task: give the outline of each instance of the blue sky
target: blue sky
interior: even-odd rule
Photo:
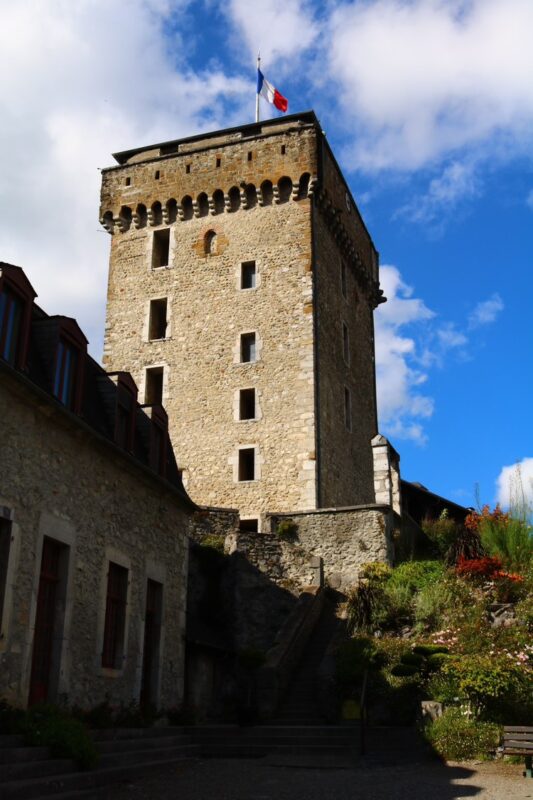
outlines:
[[[533,52],[533,3],[529,0],[332,0],[321,2],[294,0],[130,0],[127,7],[115,0],[17,0],[0,0],[0,205],[0,258],[25,267],[47,311],[75,315],[91,340],[93,355],[101,357],[109,239],[98,224],[99,168],[112,164],[110,152],[254,120],[255,54],[261,51],[265,76],[289,99],[291,113],[314,108],[344,171],[381,256],[382,282],[390,301],[376,314],[380,427],[400,452],[403,475],[461,503],[474,504],[477,484],[482,502],[504,499],[512,464],[521,463],[524,488],[530,492],[533,475],[530,399],[533,390],[530,323],[533,286]]]

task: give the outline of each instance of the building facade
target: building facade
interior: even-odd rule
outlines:
[[[20,267],[0,263],[0,697],[19,707],[47,700],[90,708],[110,697],[113,703],[143,702],[166,708],[179,705],[183,695],[189,516],[195,508],[183,489],[165,427],[164,409],[139,407],[135,384],[127,373],[108,375],[86,352],[87,341],[73,319],[47,315],[34,303],[35,293]]]
[[[374,353],[373,310],[380,301],[377,253],[315,115],[311,112],[116,154],[118,165],[102,171],[101,221],[112,235],[104,355],[105,369],[131,371],[144,402],[162,401],[169,413],[169,431],[188,492],[196,503],[239,508],[243,527],[263,529],[267,511],[281,512],[374,503],[372,439],[377,434]]]

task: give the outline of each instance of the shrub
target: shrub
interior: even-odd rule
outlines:
[[[415,666],[420,668],[424,665],[425,661],[425,657],[419,653],[411,652],[405,654],[401,656],[401,663]]]
[[[376,621],[382,626],[388,629],[397,629],[404,625],[411,625],[414,619],[413,612],[413,596],[408,586],[388,582],[385,586],[381,602],[376,609]]]
[[[520,694],[522,689],[522,679],[521,668],[509,658],[502,654],[495,654],[489,655],[465,655],[458,659],[452,659],[443,668],[443,673],[450,677],[451,681],[456,685],[459,698],[469,701],[476,715],[489,715],[497,709],[501,701],[506,701]]]
[[[414,602],[414,618],[416,623],[422,628],[432,630],[442,628],[444,623],[450,615],[456,604],[453,582],[443,579],[443,580],[428,584],[421,589],[416,596]]]
[[[225,537],[221,535],[210,534],[205,536],[201,539],[199,543],[201,547],[205,548],[209,548],[214,550],[219,553],[224,554]]]
[[[364,564],[360,571],[359,576],[361,578],[372,582],[376,582],[380,583],[385,582],[392,576],[392,569],[385,562],[369,562]]]
[[[474,580],[491,580],[495,574],[501,570],[502,564],[501,559],[492,557],[486,556],[478,559],[471,559],[461,558],[456,567],[456,572],[459,576]]]
[[[445,572],[445,568],[442,562],[434,560],[428,560],[424,561],[412,561],[404,562],[395,567],[388,583],[389,586],[399,586],[406,587],[413,594],[420,590],[426,586],[442,579]]]
[[[288,541],[293,540],[297,538],[298,528],[297,524],[293,520],[287,519],[288,520],[283,520],[277,525],[276,532],[279,538]]]
[[[404,663],[400,663],[391,668],[391,675],[398,677],[411,677],[416,675],[420,672],[420,667],[413,664]]]
[[[63,711],[54,706],[42,705],[34,707],[27,712],[23,728],[23,734],[26,742],[31,745],[48,746],[54,757],[69,758],[75,760],[80,769],[89,769],[96,765],[98,757],[94,742],[82,722],[68,715]]]
[[[376,621],[383,606],[383,601],[384,593],[382,587],[371,581],[360,580],[356,586],[347,593],[346,609],[347,615],[347,626],[350,633],[362,632],[371,630],[376,627]]]
[[[458,536],[461,526],[454,520],[450,518],[446,508],[437,519],[426,518],[422,521],[421,526],[423,531],[433,544],[436,551],[440,556],[444,557]]]
[[[425,729],[425,735],[433,747],[443,758],[451,760],[459,760],[485,757],[497,747],[500,737],[500,730],[498,726],[490,723],[475,721],[471,719],[459,708],[448,708],[444,714]]]
[[[428,657],[426,663],[428,671],[433,672],[440,670],[450,659],[450,655],[443,652],[434,653]]]
[[[493,556],[498,557],[507,569],[520,571],[530,569],[533,559],[533,529],[525,520],[512,518],[508,518],[505,522],[486,517],[481,519],[479,526],[479,531],[482,543],[487,552]]]
[[[413,647],[413,651],[415,654],[419,654],[426,657],[429,657],[435,654],[445,654],[449,653],[449,648],[443,645],[431,644],[420,644]]]

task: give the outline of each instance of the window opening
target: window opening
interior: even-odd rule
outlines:
[[[163,383],[164,371],[163,367],[146,368],[145,395],[145,405],[162,405],[163,389]]]
[[[0,356],[10,364],[15,365],[17,358],[20,342],[21,326],[24,308],[24,303],[20,297],[12,291],[6,287],[0,293]]]
[[[252,420],[256,418],[256,393],[255,388],[250,388],[248,389],[241,389],[239,396],[239,420]]]
[[[10,520],[0,517],[0,626],[2,623],[5,598],[7,587],[7,574],[10,550],[11,546],[12,524]],[[0,627],[0,634],[4,633]]]
[[[130,186],[131,184],[131,178],[129,177],[128,176],[125,180],[125,184],[126,186]]]
[[[255,448],[244,448],[239,450],[238,478],[240,482],[255,480]]]
[[[248,519],[240,519],[239,528],[241,531],[252,532],[258,532],[258,526],[259,520],[256,518],[250,518]]]
[[[168,267],[169,263],[170,229],[166,228],[161,230],[155,231],[153,235],[152,268]]]
[[[348,431],[352,431],[352,421],[351,398],[351,392],[346,386],[344,389],[344,408],[345,422],[345,426]]]
[[[247,289],[256,288],[256,261],[249,261],[241,263],[241,289]]]
[[[191,170],[191,166],[190,164],[186,164],[185,170],[186,174],[189,174]]]
[[[345,299],[347,298],[347,273],[346,266],[345,262],[341,262],[341,288],[342,294]]]
[[[102,667],[117,669],[122,666],[123,659],[128,577],[128,569],[109,561],[105,617],[104,638],[102,656]]]
[[[284,155],[286,154],[286,145],[282,144],[284,145],[281,145],[281,154]]]
[[[151,300],[150,305],[149,330],[149,340],[155,340],[163,339],[166,337],[167,325],[167,298],[160,298],[162,299]]]
[[[216,159],[216,166],[218,169],[221,165],[221,159],[222,158],[218,157]]]
[[[154,176],[155,180],[159,180],[160,178],[160,170],[156,170]]]
[[[206,255],[215,255],[217,252],[217,235],[215,231],[212,230],[207,232],[204,238],[204,251]]]
[[[56,366],[54,380],[54,395],[68,408],[72,409],[74,403],[74,399],[79,352],[77,348],[60,339],[58,344]]]
[[[256,362],[256,333],[246,333],[241,335],[241,363]]]
[[[247,153],[247,159],[249,162],[252,161],[253,155],[251,151]]]
[[[342,326],[343,348],[343,358],[348,365],[350,361],[349,338],[349,333],[347,325],[343,321]]]

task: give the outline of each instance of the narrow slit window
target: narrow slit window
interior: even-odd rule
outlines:
[[[238,478],[240,482],[249,481],[253,481],[255,478],[255,448],[244,448],[239,450]]]
[[[342,294],[345,299],[347,298],[347,271],[345,262],[341,262],[341,290]]]
[[[239,397],[239,420],[252,420],[256,418],[256,393],[255,388],[249,388],[240,390]]]
[[[186,174],[189,174],[191,171],[191,166],[190,164],[186,164],[185,170]]]
[[[126,186],[130,186],[131,184],[131,178],[129,177],[128,176],[125,180],[125,184]]]
[[[221,159],[222,158],[218,157],[216,159],[216,166],[218,169],[221,165]]]
[[[149,333],[149,340],[155,340],[163,339],[166,337],[167,327],[167,298],[160,298],[162,299],[152,300],[150,304]]]
[[[342,326],[342,336],[343,356],[344,360],[348,365],[350,362],[349,334],[349,332],[347,325],[343,321]]]
[[[241,263],[241,289],[249,289],[256,288],[256,261],[249,261]]]
[[[241,345],[240,349],[241,357],[241,363],[255,362],[257,354],[256,341],[256,333],[246,333],[241,335]]]
[[[281,154],[284,155],[286,154],[286,145],[281,145]]]
[[[163,367],[154,367],[146,369],[145,396],[145,405],[161,405],[163,396],[163,383],[164,371]]]
[[[156,170],[154,176],[155,180],[159,180],[160,178],[160,170]]]
[[[247,160],[250,162],[251,160],[252,162],[253,156],[252,152],[248,152],[247,156]]]
[[[12,533],[11,528],[12,524],[10,520],[0,517],[0,634],[2,634],[1,626],[3,617],[3,613],[7,583],[7,572],[9,560],[9,556],[11,547],[11,537]]]
[[[128,569],[109,561],[105,617],[104,638],[102,654],[102,667],[117,669],[121,668],[123,663],[128,576]]]
[[[169,263],[170,233],[170,228],[155,231],[153,235],[152,268],[168,267]]]
[[[344,406],[345,426],[348,431],[352,431],[352,417],[351,396],[351,392],[346,386],[344,389]]]

